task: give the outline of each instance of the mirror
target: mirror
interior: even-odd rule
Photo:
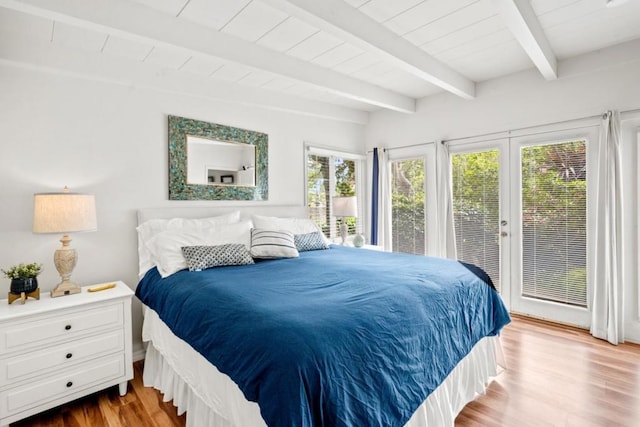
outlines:
[[[268,135],[258,132],[169,115],[169,199],[174,200],[268,200]]]
[[[255,186],[255,146],[247,144],[214,140],[191,135],[187,135],[187,182],[190,184]]]

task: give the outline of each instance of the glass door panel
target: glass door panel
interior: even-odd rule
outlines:
[[[497,289],[501,290],[500,257],[501,233],[500,214],[500,151],[495,149],[485,151],[467,152],[451,155],[452,193],[457,255],[460,260],[474,264],[482,268],[488,273]]]
[[[586,247],[587,179],[586,156],[586,141],[575,141],[527,147],[521,148],[522,181],[521,186],[522,214],[521,226],[522,230],[522,296],[583,307],[587,305]]]
[[[391,178],[392,206],[391,218],[392,224],[392,251],[401,252],[425,255],[426,251],[427,228],[425,210],[426,201],[425,196],[425,161],[422,157],[416,159],[389,161]]]

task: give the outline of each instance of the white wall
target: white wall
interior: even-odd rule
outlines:
[[[416,115],[407,115],[385,111],[372,114],[366,133],[367,148],[400,146],[423,143],[429,141],[474,136],[602,114],[607,110],[631,110],[640,108],[640,60],[637,42],[628,45],[601,51],[562,62],[560,68],[560,80],[546,82],[535,69],[478,84],[476,99],[469,101],[444,93],[420,100]],[[623,225],[625,265],[623,276],[627,301],[625,308],[625,334],[628,340],[640,342],[640,326],[638,308],[638,276],[637,159],[637,131],[638,121],[626,121],[623,141],[621,146],[623,162]],[[619,57],[636,57],[632,60],[618,62]],[[614,59],[619,65],[609,65]]]
[[[40,288],[45,292],[57,284],[58,278],[52,259],[54,250],[59,246],[57,235],[34,235],[31,231],[34,192],[60,191],[66,184],[74,191],[93,193],[96,197],[99,231],[72,235],[72,246],[78,250],[79,260],[72,278],[80,285],[121,279],[134,289],[137,283],[136,209],[143,207],[233,204],[233,202],[185,202],[168,200],[168,175],[167,114],[175,115],[264,132],[269,135],[269,199],[268,204],[303,204],[305,184],[303,177],[303,141],[308,140],[350,151],[362,152],[364,130],[361,126],[187,96],[83,79],[0,65],[0,269],[19,262],[42,262],[45,270],[39,278]],[[134,345],[140,350],[141,307],[136,302],[134,306]],[[0,278],[0,296],[9,291],[9,280]]]

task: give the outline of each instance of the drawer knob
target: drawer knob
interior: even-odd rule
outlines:
[[[65,330],[70,330],[71,329],[71,325],[66,325],[65,328]]]
[[[68,388],[72,386],[74,384],[70,381],[66,383],[66,385]]]
[[[66,356],[67,359],[70,359],[72,357],[72,353],[67,353]]]

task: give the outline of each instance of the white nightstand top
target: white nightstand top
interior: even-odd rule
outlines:
[[[133,291],[122,281],[114,281],[82,287],[81,293],[53,298],[51,297],[49,292],[41,294],[40,300],[30,298],[23,304],[18,300],[9,305],[6,299],[0,300],[0,322],[10,319],[15,319],[22,316],[29,316],[53,310],[86,305],[97,302],[108,301],[106,300],[121,298],[133,295]],[[87,292],[88,288],[115,282],[117,287],[97,292]]]

